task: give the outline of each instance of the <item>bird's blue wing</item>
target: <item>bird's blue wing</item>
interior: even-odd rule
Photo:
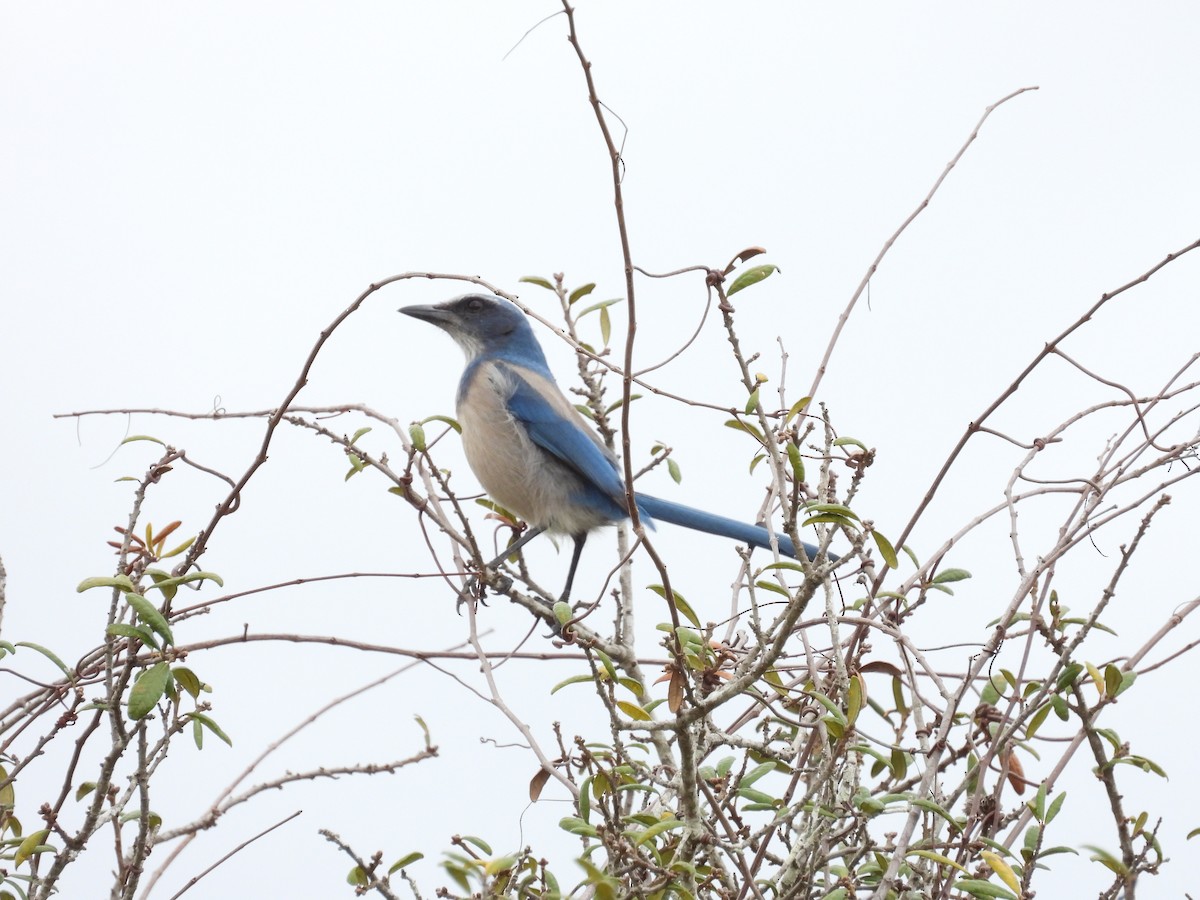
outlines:
[[[587,432],[577,413],[552,380],[522,367],[506,364],[503,369],[512,378],[513,390],[507,401],[509,411],[525,428],[533,442],[575,471],[587,485],[616,502],[620,508],[624,508],[624,486],[617,470],[616,463]]]

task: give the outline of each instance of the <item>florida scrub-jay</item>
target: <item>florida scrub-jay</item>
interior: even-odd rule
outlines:
[[[567,600],[585,539],[591,530],[628,518],[625,490],[616,459],[558,387],[525,315],[513,304],[486,295],[467,294],[436,305],[407,306],[398,311],[436,325],[450,335],[466,354],[466,366],[457,389],[456,405],[466,459],[484,488],[497,502],[529,522],[530,530],[487,567],[493,567],[543,530],[572,536],[574,549],[562,599]],[[764,527],[746,524],[638,492],[636,499],[640,518],[651,528],[655,519],[739,541],[755,547],[770,547],[771,534]],[[799,559],[793,541],[784,534],[774,535],[781,554]],[[806,543],[802,546],[808,559],[815,559],[818,548]]]

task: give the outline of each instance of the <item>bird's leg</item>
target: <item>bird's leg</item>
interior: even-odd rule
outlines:
[[[569,598],[575,574],[587,536],[587,532],[582,532],[573,536],[574,543],[574,547],[566,582],[564,589],[560,597],[560,602],[569,602]]]
[[[544,531],[544,526],[530,528],[516,541],[511,545],[500,555],[483,565],[481,571],[495,568],[506,559]],[[478,575],[472,575],[468,580],[464,590],[458,599],[457,607],[460,614],[462,603],[475,596],[478,579]]]
[[[514,553],[545,531],[545,526],[537,526],[539,527],[530,528],[516,541],[512,544],[502,553],[494,559],[484,565],[483,569],[493,569]]]

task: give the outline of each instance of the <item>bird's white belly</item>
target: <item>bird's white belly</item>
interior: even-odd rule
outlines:
[[[462,440],[468,462],[482,485],[495,501],[534,526],[543,526],[553,531],[578,534],[609,523],[607,519],[586,508],[575,499],[581,488],[578,476],[574,472],[533,442],[520,424],[512,418],[496,389],[484,388],[470,391],[458,406],[458,419],[462,429]]]

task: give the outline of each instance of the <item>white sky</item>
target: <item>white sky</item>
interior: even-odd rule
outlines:
[[[556,4],[545,3],[13,4],[0,5],[0,384],[7,412],[0,485],[0,551],[10,575],[4,638],[45,643],[70,661],[99,640],[106,603],[73,590],[82,578],[111,571],[110,528],[126,518],[131,487],[113,479],[143,472],[156,448],[142,442],[113,451],[125,433],[154,433],[206,464],[236,474],[253,458],[261,426],[157,419],[51,420],[52,413],[107,407],[263,409],[281,400],[319,331],[370,282],[407,269],[479,274],[552,315],[549,295],[516,279],[565,270],[569,283],[598,282],[597,299],[624,293],[605,156],[561,16],[539,27],[505,60],[503,55]],[[1000,109],[930,207],[891,252],[845,334],[823,393],[841,431],[879,449],[861,512],[897,534],[958,435],[1041,347],[1092,302],[1198,236],[1200,15],[1193,4],[767,4],[581,2],[578,23],[604,101],[628,123],[625,188],[635,261],[651,271],[724,262],[746,245],[764,245],[782,272],[739,301],[743,345],[764,352],[759,368],[778,378],[776,334],[787,344],[792,399],[801,396],[836,319],[880,245],[919,201],[987,105],[1023,85],[1041,86]],[[349,863],[315,834],[323,826],[390,860],[418,848],[429,858],[413,871],[428,891],[442,879],[433,865],[455,831],[482,834],[500,851],[526,841],[557,850],[560,878],[574,874],[555,823],[569,808],[547,799],[517,819],[534,762],[511,745],[519,738],[496,714],[446,677],[424,669],[344,711],[266,766],[263,772],[409,755],[421,742],[411,716],[425,716],[443,757],[394,777],[306,786],[236,811],[174,866],[154,896],[166,896],[238,842],[297,808],[306,814],[226,864],[188,896],[232,896],[269,883],[277,896],[324,897],[337,890]],[[341,571],[427,571],[428,559],[409,513],[370,475],[342,484],[345,461],[327,442],[287,431],[205,559],[232,590]],[[331,649],[248,646],[193,659],[236,746],[178,747],[170,763],[186,789],[157,808],[169,823],[196,815],[258,749],[322,702],[396,664]],[[460,358],[448,340],[393,310],[461,292],[443,283],[409,283],[379,293],[330,342],[300,403],[365,403],[405,421],[451,411]],[[430,650],[458,642],[466,631],[448,595],[434,584],[362,580],[250,597],[188,627],[187,640],[242,630],[335,634]],[[1147,393],[1198,349],[1200,257],[1182,260],[1110,308],[1070,347],[1080,360]],[[1127,770],[1122,783],[1131,806],[1170,816],[1161,836],[1176,861],[1148,891],[1171,897],[1190,887],[1183,834],[1200,822],[1178,799],[1197,796],[1193,717],[1179,715],[1193,664],[1183,663],[1105,720],[1171,772],[1170,784]],[[744,476],[749,451],[715,414],[644,399],[634,441],[641,454],[657,439],[674,446],[685,476],[678,490],[659,475],[654,491],[723,512],[753,516],[759,488]],[[1195,491],[1186,488],[1160,520],[1109,621],[1123,634],[1102,653],[1134,647],[1197,589],[1187,554],[1197,522]],[[1002,526],[963,544],[952,562],[977,574],[937,611],[928,639],[974,640],[1011,593],[1011,552]],[[658,540],[681,590],[706,618],[723,616],[736,557],[715,539],[690,539],[663,527]],[[923,553],[997,498],[1015,453],[975,454],[913,539]],[[695,326],[704,293],[696,280],[640,283],[641,359],[658,360]],[[998,424],[1032,438],[1101,393],[1058,364],[1019,395]],[[736,405],[742,396],[719,329],[712,329],[657,381],[665,389]],[[508,689],[544,740],[549,720],[574,721],[578,697],[546,694],[569,666],[508,667]],[[149,520],[198,529],[223,492],[211,479],[177,470],[151,495]],[[1067,844],[1116,844],[1084,804],[1090,776],[1082,756]],[[1100,887],[1104,873],[1084,858],[1057,857],[1057,885]],[[1078,609],[1107,576],[1120,533],[1079,574]],[[498,602],[482,614],[506,647],[526,619]],[[574,368],[565,346],[545,335],[552,366],[565,378]],[[533,553],[554,585],[566,563],[546,545]],[[588,572],[601,572],[606,555],[591,546]],[[366,446],[399,451],[378,429]],[[41,797],[22,795],[28,827]]]

